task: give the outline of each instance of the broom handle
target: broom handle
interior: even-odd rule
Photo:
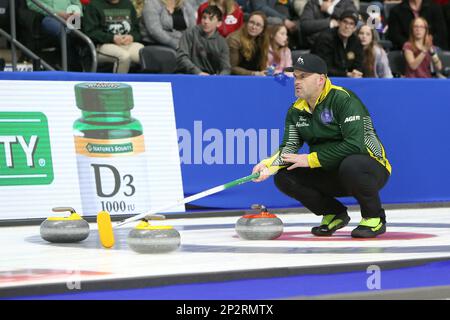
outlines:
[[[182,199],[170,204],[162,206],[153,210],[137,215],[121,221],[113,227],[118,227],[125,224],[135,221],[139,220],[149,215],[153,215],[162,211],[188,203],[202,198],[222,191],[242,184],[258,178],[260,175],[259,171],[255,173],[215,187]]]

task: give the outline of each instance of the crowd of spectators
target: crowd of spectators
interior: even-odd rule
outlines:
[[[442,77],[446,66],[439,54],[449,49],[450,37],[450,0],[391,0],[368,2],[353,0],[40,0],[50,11],[66,20],[73,16],[81,18],[81,29],[95,44],[99,63],[109,62],[114,65],[113,72],[122,73],[132,72],[132,66],[140,65],[140,52],[142,48],[155,45],[170,48],[176,57],[176,72],[203,75],[226,74],[264,76],[282,73],[284,68],[291,66],[297,52],[312,52],[322,57],[328,63],[329,76],[390,78],[394,76],[417,77]],[[39,27],[44,34],[59,39],[62,28],[51,15],[37,7],[30,0],[26,0],[27,8],[41,16]],[[75,47],[81,45],[68,34],[68,51],[69,71],[80,71],[78,51]],[[389,51],[402,52],[405,68],[403,75],[393,74],[390,68]]]

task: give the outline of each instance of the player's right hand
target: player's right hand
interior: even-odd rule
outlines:
[[[269,178],[271,174],[268,167],[263,163],[259,163],[253,168],[252,173],[253,174],[257,172],[261,173],[260,174],[259,178],[252,180],[255,182],[261,182]]]

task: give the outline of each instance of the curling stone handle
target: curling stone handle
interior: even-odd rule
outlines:
[[[259,204],[253,204],[251,207],[251,209],[256,210],[260,210],[262,212],[268,212],[267,207],[263,205]]]
[[[75,209],[74,209],[70,207],[56,207],[52,208],[52,211],[55,212],[67,212],[67,211],[71,213],[71,214],[76,213]]]
[[[147,222],[151,220],[164,220],[167,218],[163,215],[155,214],[151,215],[148,215],[143,218],[142,221],[147,221]]]

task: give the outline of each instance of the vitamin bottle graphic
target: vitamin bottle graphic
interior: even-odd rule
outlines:
[[[132,86],[121,83],[80,83],[75,86],[76,105],[82,112],[82,117],[76,120],[73,127],[80,189],[83,211],[84,215],[96,215],[100,210],[105,210],[113,214],[128,214],[146,212],[150,207],[150,202],[143,131],[142,125],[138,120],[131,117],[131,110],[134,106]]]

